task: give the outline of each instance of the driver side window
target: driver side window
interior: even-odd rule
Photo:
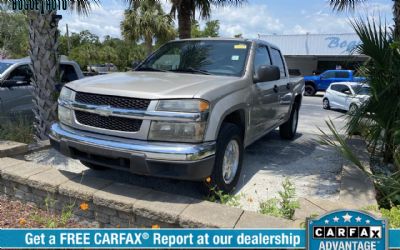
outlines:
[[[29,65],[23,65],[19,66],[11,72],[7,79],[8,81],[12,82],[12,85],[17,86],[21,86],[30,85],[31,81],[32,73],[30,68]]]
[[[268,50],[266,46],[258,46],[255,52],[254,63],[254,73],[256,76],[258,70],[260,66],[265,65],[270,65],[272,64]]]

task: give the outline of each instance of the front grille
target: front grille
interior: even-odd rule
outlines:
[[[128,97],[113,96],[93,94],[87,93],[77,92],[76,95],[75,100],[82,103],[96,105],[105,105],[110,106],[116,108],[132,109],[143,110],[147,110],[151,100],[147,99],[130,98]]]
[[[126,118],[109,116],[110,117],[101,116],[96,114],[79,111],[75,111],[75,115],[78,122],[81,124],[93,127],[111,130],[127,132],[135,132],[139,131],[142,123],[142,120]]]

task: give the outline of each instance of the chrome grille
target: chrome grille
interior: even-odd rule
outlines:
[[[110,106],[116,108],[132,109],[141,110],[147,110],[151,100],[145,99],[131,98],[127,97],[113,96],[93,94],[89,93],[77,92],[76,95],[75,100],[82,103],[96,105],[103,105]]]
[[[76,110],[75,112],[76,120],[81,124],[93,127],[111,130],[127,132],[135,132],[139,131],[142,123],[142,120],[126,118],[110,116],[108,117],[102,116],[95,114]]]

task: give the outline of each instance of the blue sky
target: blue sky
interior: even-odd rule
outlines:
[[[229,7],[223,7],[213,8],[211,19],[216,19],[220,20],[221,27],[220,32],[220,36],[231,37],[236,34],[241,33],[246,37],[250,38],[255,37],[259,34],[291,34],[318,33],[343,33],[352,32],[352,28],[349,24],[349,19],[355,16],[363,15],[376,16],[380,15],[391,23],[391,12],[392,0],[371,0],[361,6],[353,13],[345,13],[341,14],[332,11],[327,1],[323,0],[248,0],[246,4],[239,8]],[[87,29],[101,37],[108,35],[115,37],[121,37],[119,24],[123,18],[123,11],[128,7],[124,0],[103,0],[101,6],[94,6],[88,17],[81,17],[77,15],[62,11],[63,19],[60,23],[61,30],[65,33],[65,24],[68,23],[71,32],[77,32]],[[160,0],[165,10],[169,11],[170,6],[167,0]],[[201,21],[201,25],[204,25],[204,21]]]

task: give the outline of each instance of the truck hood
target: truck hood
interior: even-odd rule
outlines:
[[[318,76],[304,76],[304,80],[313,81],[318,80],[321,78]]]
[[[136,98],[153,99],[186,98],[202,98],[207,91],[203,90],[219,88],[237,81],[241,78],[236,77],[194,74],[161,72],[126,72],[124,73],[116,73],[105,75],[90,77],[68,83],[66,86],[76,91],[81,92],[130,97]],[[201,96],[196,94],[201,93]]]

